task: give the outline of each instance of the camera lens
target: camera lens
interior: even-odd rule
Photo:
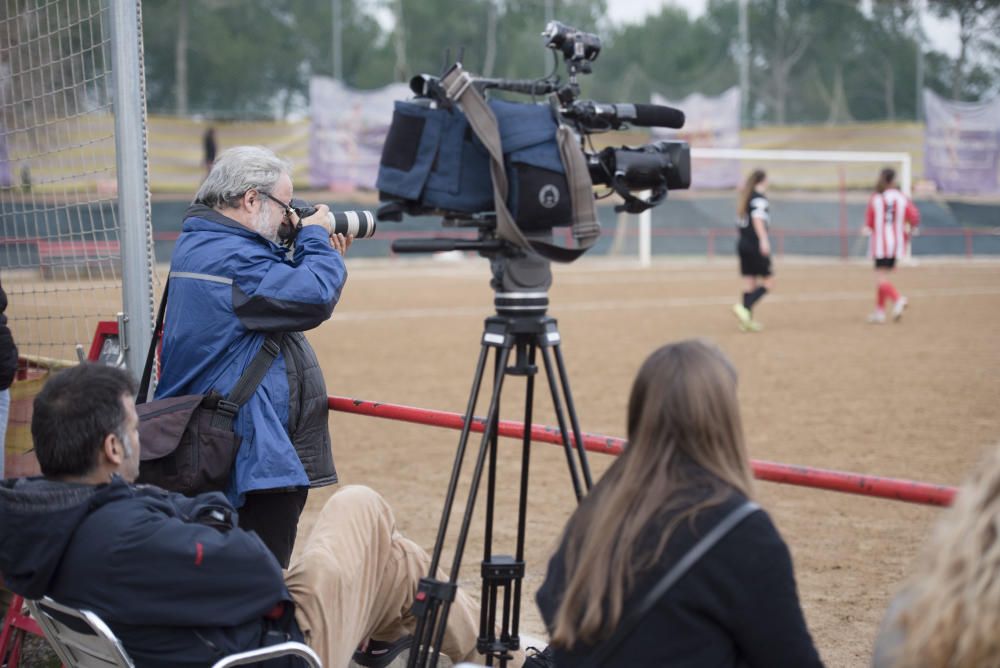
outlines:
[[[368,238],[374,235],[376,227],[375,218],[371,211],[361,210],[357,211],[330,212],[331,228],[333,232],[357,238]]]

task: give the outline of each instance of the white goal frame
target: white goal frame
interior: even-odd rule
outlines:
[[[699,158],[770,161],[802,161],[807,162],[900,164],[900,186],[903,193],[909,198],[912,194],[912,158],[908,152],[827,151],[813,150],[785,150],[691,147],[691,159]],[[638,214],[638,232],[639,264],[643,267],[651,267],[651,210]],[[644,193],[643,197],[648,197],[648,193]],[[619,219],[619,225],[625,222]]]

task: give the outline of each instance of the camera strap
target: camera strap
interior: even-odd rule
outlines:
[[[497,232],[500,237],[526,250],[530,250],[547,259],[565,263],[575,260],[592,247],[601,233],[597,219],[590,176],[585,157],[577,145],[574,135],[568,127],[559,124],[556,138],[570,193],[573,219],[572,228],[577,247],[571,248],[526,237],[516,223],[506,203],[509,189],[497,119],[480,92],[472,84],[472,77],[457,63],[440,79],[448,100],[459,103],[472,129],[490,155],[490,166],[497,220]]]
[[[284,337],[283,332],[272,332],[267,334],[261,347],[238,379],[228,395],[219,397],[213,418],[213,425],[228,429],[232,429],[232,421],[239,409],[255,392],[280,352]],[[152,370],[155,362],[157,346],[162,336],[165,313],[169,291],[169,279],[168,277],[161,299],[136,399],[137,404],[147,403],[152,377]]]

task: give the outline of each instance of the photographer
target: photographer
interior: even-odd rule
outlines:
[[[293,195],[289,164],[265,148],[244,146],[230,149],[219,155],[187,214],[171,260],[169,296],[162,342],[162,372],[155,398],[217,392],[228,394],[270,333],[283,333],[280,352],[253,396],[240,408],[233,426],[242,441],[226,493],[239,512],[240,527],[257,533],[283,566],[287,568],[309,488],[337,483],[328,428],[327,391],[317,357],[302,332],[316,327],[331,316],[347,277],[343,257],[353,238],[332,233],[326,205],[304,220],[292,254],[278,242],[280,226],[301,222],[289,205]]]

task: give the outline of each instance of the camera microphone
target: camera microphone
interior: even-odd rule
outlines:
[[[628,104],[626,105],[614,105],[618,107],[632,107],[634,111],[633,117],[628,119],[633,125],[645,127],[661,127],[675,129],[683,128],[686,120],[684,112],[678,109],[663,105],[645,104]]]
[[[604,104],[586,100],[576,102],[562,112],[568,117],[591,127],[609,127],[617,130],[624,122],[643,127],[661,127],[680,129],[685,125],[685,115],[681,110],[662,105],[644,104]]]

